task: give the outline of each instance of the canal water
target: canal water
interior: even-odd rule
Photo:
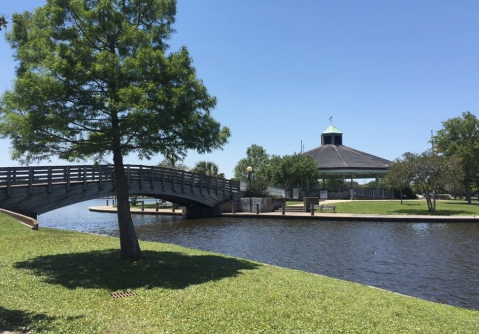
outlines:
[[[184,220],[178,216],[133,215],[138,237],[142,240],[165,242],[220,253],[284,267],[292,268],[373,286],[432,301],[479,310],[479,223],[422,223],[352,222],[301,220],[227,218]],[[106,205],[106,200],[93,200],[56,210],[39,216],[39,226],[82,231],[118,237],[117,214],[90,212],[87,207]]]

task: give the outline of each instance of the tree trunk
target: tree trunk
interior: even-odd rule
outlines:
[[[470,204],[472,203],[471,199],[471,195],[470,174],[468,169],[465,174],[465,179],[466,197],[467,203]]]
[[[401,205],[403,205],[403,198],[402,193],[402,189],[401,187],[400,191]]]
[[[431,199],[429,194],[429,190],[428,189],[425,193],[428,209],[429,212],[432,212],[432,206]]]
[[[115,170],[115,184],[117,199],[117,209],[120,237],[121,256],[123,259],[138,260],[141,256],[141,251],[133,223],[130,211],[128,187],[121,151],[116,144],[113,155]]]

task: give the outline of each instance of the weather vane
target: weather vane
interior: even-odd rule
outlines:
[[[332,121],[333,117],[331,116],[329,119],[331,125],[332,125]]]

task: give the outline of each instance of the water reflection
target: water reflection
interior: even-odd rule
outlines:
[[[133,215],[139,238],[143,240],[166,242],[292,268],[357,282],[425,299],[479,310],[479,264],[476,255],[479,251],[479,224],[465,223],[441,224],[419,223],[333,222],[302,220],[250,220],[238,218],[225,218],[186,220],[176,216],[151,216]],[[88,206],[105,205],[105,200],[95,200],[54,211],[39,217],[40,226],[68,229],[118,236],[116,214],[97,213],[86,211]]]

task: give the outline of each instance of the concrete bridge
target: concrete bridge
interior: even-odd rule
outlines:
[[[64,166],[0,167],[0,208],[15,212],[35,218],[40,214],[69,205],[88,200],[115,195],[114,165],[71,165]],[[186,207],[186,216],[194,217],[203,216],[211,216],[218,213],[218,205],[236,199],[240,196],[240,182],[161,167],[137,165],[125,165],[129,195],[142,195],[166,200]]]

